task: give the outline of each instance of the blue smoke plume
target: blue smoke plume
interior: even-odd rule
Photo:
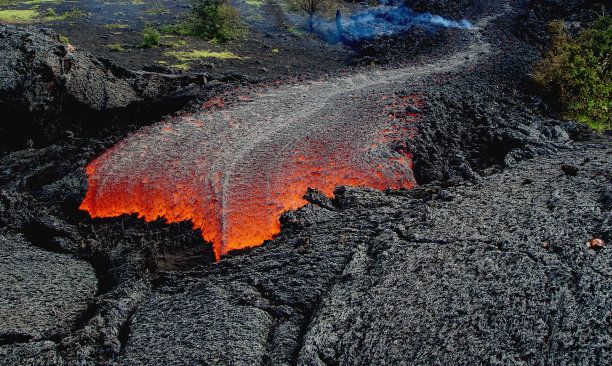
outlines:
[[[318,20],[314,22],[314,30],[330,42],[337,42],[343,38],[347,38],[356,42],[366,40],[376,36],[385,35],[390,35],[408,31],[415,26],[420,26],[430,31],[434,31],[440,28],[454,28],[467,29],[472,28],[472,24],[466,20],[456,21],[447,19],[441,16],[428,13],[416,13],[410,8],[404,5],[396,6],[382,5],[374,9],[365,10],[349,16],[336,19],[336,24],[328,21]]]

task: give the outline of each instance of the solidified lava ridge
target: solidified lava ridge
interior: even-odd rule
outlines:
[[[215,99],[213,109],[208,102],[201,112],[166,119],[132,134],[86,166],[89,189],[80,207],[94,217],[110,217],[136,213],[147,221],[163,217],[169,222],[191,220],[194,227],[200,229],[205,240],[211,242],[217,259],[231,250],[260,245],[263,241],[271,239],[280,231],[279,217],[283,211],[295,209],[307,203],[302,197],[309,186],[331,196],[335,187],[342,185],[366,186],[377,189],[396,188],[410,188],[415,185],[411,157],[405,146],[405,141],[416,133],[412,124],[420,117],[414,111],[422,106],[419,95],[370,95],[361,98],[350,94],[327,97],[324,106],[309,104],[309,95],[321,96],[327,89],[317,90],[310,84],[291,86],[282,95],[275,89],[239,99],[243,101],[226,106]]]

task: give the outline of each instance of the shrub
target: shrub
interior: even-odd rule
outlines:
[[[142,35],[143,37],[143,41],[137,46],[140,47],[149,48],[158,46],[161,38],[159,31],[147,24],[143,31]]]
[[[88,14],[78,8],[73,6],[72,10],[69,11],[58,17],[58,19],[62,20],[67,19],[71,19],[88,16],[86,15]]]
[[[316,14],[322,15],[326,15],[330,16],[337,10],[338,6],[338,0],[286,0],[290,8],[299,11],[306,13],[308,16],[307,24],[308,30],[312,32],[314,28],[314,18]]]
[[[53,8],[49,8],[45,10],[42,15],[44,16],[42,17],[51,17],[56,16],[56,13]]]
[[[226,3],[226,0],[192,0],[192,8],[190,16],[180,23],[170,26],[163,27],[163,31],[181,35],[192,35],[204,38],[217,40],[222,42],[243,37],[246,33],[246,29],[245,25],[241,20],[236,9]]]
[[[546,99],[563,117],[567,117],[586,124],[599,131],[611,128],[612,114],[612,17],[604,16],[593,23],[590,28],[580,32],[577,37],[573,37],[565,32],[563,28],[563,22],[551,22],[548,27],[552,35],[552,44],[546,57],[535,68],[533,78]]]

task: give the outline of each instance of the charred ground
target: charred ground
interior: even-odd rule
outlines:
[[[425,98],[425,118],[419,123],[419,134],[407,142],[414,155],[414,173],[421,187],[408,191],[377,191],[361,188],[338,188],[333,199],[311,190],[308,194],[309,205],[281,217],[282,231],[276,239],[257,248],[235,252],[214,265],[212,250],[188,224],[145,223],[135,216],[92,220],[77,208],[88,189],[82,166],[132,131],[181,106],[187,110],[211,96],[224,93],[229,103],[238,92],[230,77],[129,72],[119,66],[78,53],[69,55],[53,35],[2,26],[3,51],[29,55],[24,63],[3,68],[26,88],[16,91],[3,79],[3,112],[18,111],[38,129],[28,135],[4,120],[4,131],[14,129],[14,144],[6,142],[0,164],[0,269],[13,280],[2,282],[0,353],[8,364],[80,362],[139,364],[163,363],[256,364],[488,363],[610,363],[612,338],[610,271],[612,262],[609,247],[595,252],[584,245],[593,236],[612,241],[611,217],[612,147],[609,136],[596,137],[570,121],[559,121],[531,90],[528,75],[545,41],[544,24],[553,16],[590,20],[598,4],[536,0],[528,2],[448,1],[414,2],[415,8],[480,19],[506,9],[483,29],[482,35],[493,51],[475,66],[424,78],[418,85]],[[469,33],[451,30],[435,35],[420,35],[418,28],[408,35],[375,39],[354,62],[384,64],[390,71],[405,62],[426,66],[462,50],[471,41]],[[78,77],[68,89],[63,64],[55,68],[56,61],[67,59],[107,81],[104,89],[81,89]],[[113,105],[111,95],[135,95],[129,108]],[[576,175],[566,175],[561,165],[574,166]],[[253,75],[236,73],[235,79],[246,80]],[[90,104],[102,94],[105,105]],[[10,46],[10,37],[27,42]]]

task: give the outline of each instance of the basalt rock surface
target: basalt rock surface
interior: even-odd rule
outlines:
[[[43,140],[47,143],[56,139],[74,135],[75,128],[94,128],[94,124],[100,124],[101,115],[111,121],[119,113],[126,114],[127,107],[134,109],[147,104],[149,109],[156,108],[154,103],[174,101],[202,94],[202,89],[207,81],[205,75],[181,75],[130,70],[117,66],[110,60],[95,57],[87,53],[79,52],[72,47],[61,42],[59,35],[48,29],[39,29],[32,27],[21,27],[0,23],[0,109],[0,113],[14,118],[4,118],[0,124],[0,141],[4,147],[23,148],[27,143],[31,146]],[[76,127],[66,116],[90,115],[89,121],[82,122]],[[57,119],[53,123],[49,124],[49,119]]]
[[[611,361],[610,312],[612,308],[610,274],[612,258],[608,250],[596,252],[586,247],[586,240],[591,236],[611,237],[610,214],[600,200],[612,178],[612,167],[609,162],[612,147],[577,145],[535,160],[526,161],[478,183],[449,188],[423,187],[411,191],[387,192],[347,187],[337,189],[333,208],[312,204],[283,216],[283,232],[275,241],[178,279],[173,273],[164,277],[156,293],[142,304],[131,319],[130,334],[119,364],[185,363],[267,364],[296,363],[305,365],[407,363],[550,363],[577,362],[605,364]],[[563,175],[561,163],[580,155],[580,173],[574,177]]]
[[[197,87],[206,81],[199,76],[179,76],[175,75],[143,72],[134,72],[114,65],[112,61],[93,57],[87,53],[77,52],[70,46],[60,42],[59,36],[52,31],[44,29],[21,28],[1,23],[0,28],[0,71],[4,77],[0,83],[0,97],[4,103],[19,103],[27,110],[37,112],[58,108],[67,108],[66,103],[75,102],[94,111],[122,108],[134,103],[151,102],[174,95],[178,96],[193,93]]]

